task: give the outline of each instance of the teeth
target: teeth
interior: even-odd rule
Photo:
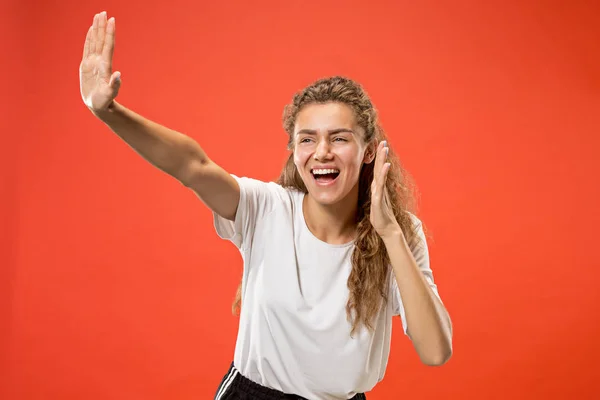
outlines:
[[[335,169],[313,169],[312,172],[313,174],[318,175],[326,174],[339,173],[339,170]]]

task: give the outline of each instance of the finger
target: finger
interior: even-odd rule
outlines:
[[[97,40],[98,22],[98,15],[97,13],[94,17],[92,28],[91,42],[90,49],[90,54],[92,54],[96,53]]]
[[[107,25],[106,30],[104,45],[102,52],[103,59],[107,61],[108,65],[112,68],[112,61],[114,49],[115,32],[116,26],[115,18],[111,17],[108,21]]]
[[[378,146],[375,161],[374,172],[375,170],[375,176],[378,176],[381,169],[387,157],[387,143],[386,141],[382,141]]]
[[[383,142],[380,142],[377,147],[375,151],[375,156],[373,166],[373,179],[372,183],[373,187],[372,190],[375,190],[377,185],[378,178],[380,167],[380,162],[381,158],[380,154],[383,147]]]
[[[90,54],[90,50],[92,33],[92,26],[90,26],[87,32],[87,33],[84,46],[83,58],[85,58]]]
[[[387,189],[386,184],[387,172],[389,171],[390,165],[389,163],[385,163],[380,172],[378,180],[375,191],[376,193],[375,200],[379,205],[384,210],[389,204],[387,197]]]
[[[391,205],[389,197],[389,192],[388,194],[387,186],[384,190],[384,199],[383,201],[385,205],[388,209],[391,209]]]
[[[387,178],[389,174],[389,170],[391,169],[391,163],[387,162],[389,163],[385,163],[382,169],[382,176],[380,179],[381,185],[381,189],[380,189],[383,194],[384,202],[387,206],[390,206],[389,198],[389,194],[388,192],[386,182],[387,184]]]
[[[109,82],[109,86],[114,89],[117,90],[120,88],[121,82],[121,74],[120,72],[116,72],[112,74],[110,79]]]
[[[104,45],[107,19],[106,18],[107,16],[105,11],[103,11],[103,12],[99,14],[97,35],[98,41],[96,47],[96,53],[98,54],[102,54]]]
[[[379,144],[376,150],[373,174],[372,188],[371,189],[373,194],[377,194],[379,192],[378,187],[379,189],[380,173],[381,169],[386,157],[386,142],[382,140]]]
[[[380,173],[379,174],[378,185],[378,189],[379,193],[384,193],[388,172],[390,168],[391,164],[387,162],[386,162],[381,169]]]

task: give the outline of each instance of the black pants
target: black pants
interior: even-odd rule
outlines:
[[[291,394],[287,394],[274,389],[268,388],[254,382],[241,375],[232,363],[227,373],[224,377],[213,400],[308,400],[300,396]],[[351,400],[366,400],[366,396],[362,393],[354,396]]]

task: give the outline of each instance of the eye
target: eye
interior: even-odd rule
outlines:
[[[337,137],[333,140],[336,141],[347,142],[347,140],[345,138],[341,137]]]
[[[304,138],[300,140],[299,143],[305,143],[311,140],[308,138]]]

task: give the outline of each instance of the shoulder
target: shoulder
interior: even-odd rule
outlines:
[[[239,176],[232,174],[231,175],[237,182],[241,190],[251,192],[270,192],[274,194],[282,194],[285,190],[283,187],[275,182],[262,180],[245,176]]]
[[[411,236],[413,240],[421,238],[424,238],[424,230],[423,223],[421,219],[411,212],[407,212],[411,222],[411,227],[412,231],[410,236]]]
[[[412,231],[408,243],[411,250],[414,254],[425,252],[427,252],[427,241],[425,231],[422,220],[414,214],[408,211],[408,214],[412,223],[411,227]]]
[[[294,203],[300,198],[303,193],[297,189],[294,188],[284,187],[278,183],[273,181],[267,181],[249,177],[232,175],[233,178],[237,180],[243,198],[247,198],[252,197],[271,203],[274,208],[278,204],[290,204]]]
[[[414,214],[410,212],[407,212],[412,222],[414,227],[417,228],[422,227],[422,223],[421,219]]]

